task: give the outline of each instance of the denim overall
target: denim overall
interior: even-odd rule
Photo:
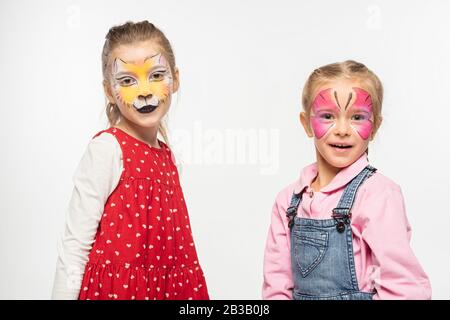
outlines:
[[[353,249],[351,224],[351,210],[358,188],[377,170],[369,165],[348,183],[338,204],[337,208],[333,209],[332,218],[323,220],[300,218],[296,216],[304,190],[292,196],[291,203],[286,215],[289,219],[289,226],[291,230],[291,259],[294,282],[293,299],[298,300],[371,300],[374,294],[359,291],[355,268]]]

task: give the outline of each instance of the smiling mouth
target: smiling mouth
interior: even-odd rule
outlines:
[[[134,108],[140,113],[150,113],[154,111],[158,106],[159,105],[146,105],[140,108],[136,108],[136,107]]]
[[[329,144],[331,147],[339,149],[348,149],[353,147],[351,145],[341,144]]]

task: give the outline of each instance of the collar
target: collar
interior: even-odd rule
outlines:
[[[367,159],[367,155],[365,152],[361,157],[352,164],[342,169],[338,173],[332,180],[331,182],[320,190],[320,192],[325,193],[330,193],[345,186],[365,168],[369,164]],[[301,173],[299,181],[295,189],[295,193],[299,193],[306,188],[310,187],[312,182],[316,177],[318,172],[317,167],[317,163],[313,163],[304,168]]]

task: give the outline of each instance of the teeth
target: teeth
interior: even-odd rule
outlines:
[[[350,147],[349,145],[337,144],[332,144],[332,146],[341,148],[345,148]]]

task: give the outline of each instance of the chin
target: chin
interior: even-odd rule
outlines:
[[[143,128],[151,128],[159,125],[162,117],[153,117],[150,119],[134,119],[133,123],[134,122],[137,125]]]
[[[335,168],[339,168],[341,169],[347,167],[351,165],[361,157],[364,153],[364,151],[360,152],[353,152],[349,154],[345,155],[337,155],[326,152],[321,153],[321,154],[325,161]]]
[[[327,163],[336,168],[340,168],[341,169],[349,166],[357,160],[359,158],[347,158],[349,157],[344,158],[328,157],[324,157]]]
[[[158,106],[154,111],[147,113],[140,113],[136,110],[133,110],[133,111],[128,118],[130,120],[137,125],[144,128],[149,128],[153,127],[158,126],[162,119],[164,117],[168,110],[168,108],[164,108],[163,106]]]

